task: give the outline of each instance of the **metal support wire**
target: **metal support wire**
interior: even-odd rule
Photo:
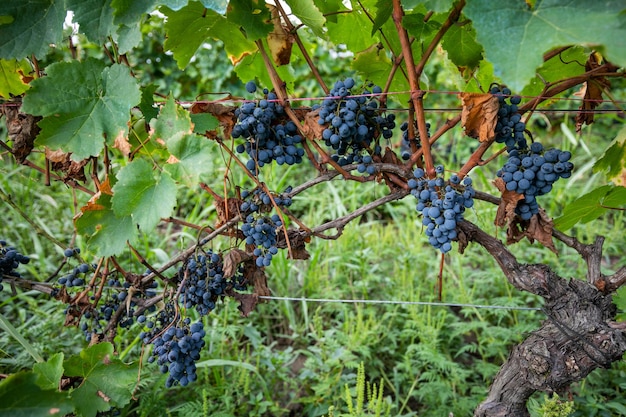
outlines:
[[[499,309],[510,310],[533,311],[541,311],[541,308],[511,306],[489,305],[485,305],[458,303],[429,302],[423,301],[406,301],[384,300],[349,299],[332,299],[316,298],[294,297],[258,296],[259,299],[283,301],[317,302],[324,303],[347,303],[378,304],[412,305],[444,307],[467,307],[481,309]]]

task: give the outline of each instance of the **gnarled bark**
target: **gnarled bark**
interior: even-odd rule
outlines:
[[[581,380],[596,368],[609,366],[620,359],[626,350],[626,338],[620,327],[614,325],[615,308],[610,294],[599,290],[596,282],[611,278],[600,275],[583,280],[562,278],[545,265],[530,265],[520,264],[501,242],[468,222],[463,222],[460,226],[462,242],[475,241],[485,248],[497,261],[510,283],[519,289],[539,295],[545,299],[544,311],[547,317],[542,326],[514,348],[506,362],[502,366],[491,387],[487,398],[475,411],[475,417],[529,417],[526,402],[535,391],[558,392],[564,390],[572,383]],[[601,251],[601,244],[595,243],[589,250]],[[591,255],[590,259],[600,259]]]

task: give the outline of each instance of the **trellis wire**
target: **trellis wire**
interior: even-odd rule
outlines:
[[[313,302],[328,303],[379,304],[408,305],[430,306],[441,307],[465,307],[481,309],[498,309],[509,310],[532,311],[540,311],[542,308],[510,306],[494,305],[483,305],[477,304],[455,303],[416,301],[384,300],[350,299],[335,299],[317,298],[295,297],[261,296],[257,296],[260,299],[266,300],[285,301]]]

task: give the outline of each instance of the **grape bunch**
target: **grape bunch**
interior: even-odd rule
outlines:
[[[331,157],[341,166],[356,163],[363,163],[361,155],[362,151],[370,147],[374,139],[380,134],[386,139],[390,139],[393,134],[392,130],[395,126],[395,114],[390,114],[382,116],[377,95],[382,94],[382,89],[378,86],[373,86],[372,91],[365,89],[363,95],[351,96],[355,83],[354,79],[348,77],[343,81],[337,81],[327,97],[323,101],[321,106],[314,106],[314,109],[319,109],[319,116],[318,123],[323,126],[327,126],[322,133],[322,137],[326,145],[338,152]],[[380,153],[380,146],[374,146],[374,154]]]
[[[15,248],[11,246],[8,246],[6,241],[0,239],[0,291],[3,290],[2,280],[4,275],[18,278],[22,275],[16,270],[20,264],[27,264],[30,262],[30,258],[22,254]]]
[[[572,153],[553,148],[546,151],[540,142],[533,142],[529,148],[509,150],[508,159],[502,169],[498,170],[497,175],[504,181],[506,189],[524,195],[524,199],[519,201],[516,208],[516,213],[524,220],[529,220],[534,214],[538,213],[538,204],[535,197],[549,193],[552,189],[554,183],[560,178],[570,178],[574,165],[569,161]]]
[[[413,173],[414,177],[408,180],[407,184],[411,190],[411,194],[417,199],[416,210],[422,214],[422,223],[426,228],[426,234],[431,245],[443,253],[451,251],[451,241],[457,237],[456,227],[458,222],[462,220],[465,209],[473,207],[475,192],[472,186],[472,180],[468,177],[464,178],[461,185],[461,179],[456,175],[452,175],[448,182],[443,178],[444,167],[440,165],[436,168],[437,177],[432,179],[426,178],[423,168],[416,168]]]
[[[264,89],[265,98],[257,101],[246,101],[235,112],[238,121],[233,128],[231,134],[233,138],[244,138],[246,142],[235,147],[238,153],[246,153],[251,158],[246,162],[246,166],[254,175],[258,174],[258,168],[275,161],[280,165],[293,165],[301,162],[305,151],[300,145],[304,139],[298,134],[298,129],[295,123],[291,121],[285,121],[286,116],[283,106],[276,103],[277,95]],[[256,90],[256,84],[251,81],[246,84],[247,91],[253,94]]]
[[[58,283],[63,286],[68,287],[77,287],[84,286],[86,281],[85,278],[86,276],[92,268],[91,266],[85,263],[82,263],[75,267],[72,271],[66,275],[59,278]]]
[[[400,128],[402,132],[402,140],[400,148],[401,152],[401,157],[403,160],[407,160],[410,158],[412,151],[411,143],[415,141],[417,148],[421,148],[421,141],[418,129],[417,124],[414,120],[413,124],[416,137],[410,138],[409,139],[408,122],[405,122],[401,124]],[[430,123],[426,123],[427,134],[430,139]]]
[[[260,189],[256,189],[252,193],[244,189],[241,194],[243,201],[240,207],[241,212],[244,217],[244,222],[241,227],[247,245],[254,246],[253,254],[256,258],[255,262],[258,267],[264,267],[269,266],[274,255],[278,254],[277,241],[277,230],[283,226],[280,218],[277,213],[270,216],[268,212],[273,208],[272,202],[269,195]],[[292,201],[290,197],[282,195],[272,195],[275,204],[280,207],[287,207],[291,205]],[[291,187],[287,187],[286,193],[291,192]]]
[[[223,295],[229,287],[233,287],[239,290],[245,289],[245,284],[243,280],[243,276],[236,276],[231,279],[224,278],[223,265],[222,256],[209,250],[208,252],[193,257],[187,260],[186,264],[178,273],[178,280],[182,282],[180,301],[186,308],[195,308],[198,313],[202,316],[207,314],[213,310],[219,297]]]
[[[498,85],[490,88],[490,93],[498,97],[499,104],[499,108],[495,130],[495,141],[499,143],[504,143],[508,149],[525,149],[527,145],[526,139],[524,134],[525,128],[525,123],[521,121],[521,114],[518,113],[518,106],[521,101],[521,96],[511,96],[511,90],[505,87],[501,89]]]
[[[149,362],[156,361],[159,366],[162,373],[169,373],[166,383],[166,387],[171,387],[177,383],[184,387],[197,379],[196,369],[196,363],[200,358],[200,351],[205,346],[204,336],[206,335],[201,321],[191,323],[190,318],[186,318],[180,323],[173,324],[163,330],[156,336],[152,342],[154,348],[151,356]]]
[[[122,313],[117,319],[117,325],[122,328],[129,328],[136,322],[143,324],[146,320],[145,313],[151,313],[157,310],[154,304],[142,311],[141,314],[137,314],[138,301],[148,299],[157,295],[156,290],[158,286],[157,282],[153,281],[145,286],[143,290],[131,289],[131,284],[126,281],[122,284],[117,278],[108,278],[107,286],[103,292],[104,296],[97,308],[87,310],[81,317],[82,323],[80,327],[84,334],[87,341],[91,340],[94,334],[100,333],[106,326],[121,306],[122,308]]]

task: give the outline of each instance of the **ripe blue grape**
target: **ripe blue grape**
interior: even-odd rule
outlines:
[[[444,166],[437,166],[436,171],[439,176],[434,179],[426,179],[423,168],[416,168],[413,173],[413,178],[410,178],[407,184],[411,190],[411,194],[417,199],[416,210],[422,214],[422,223],[425,228],[425,233],[430,244],[445,254],[452,249],[451,242],[457,238],[456,226],[458,222],[462,220],[465,209],[473,207],[473,198],[475,194],[471,179],[467,177],[463,180],[463,185],[458,175],[453,175],[447,183],[443,178]]]

